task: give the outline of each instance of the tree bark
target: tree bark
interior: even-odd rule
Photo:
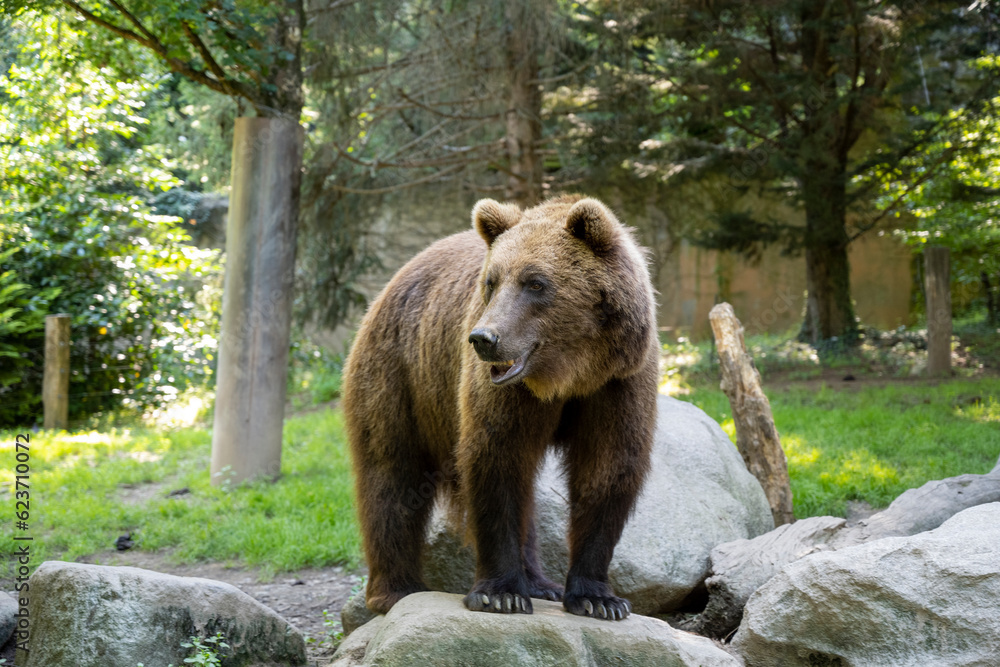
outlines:
[[[230,207],[226,239],[226,271],[218,367],[211,465],[213,483],[236,482],[259,476],[275,478],[280,472],[283,418],[285,403],[299,189],[302,158],[302,130],[298,123],[280,118],[238,118],[235,126]]]
[[[794,519],[792,498],[786,460],[775,425],[768,400],[761,387],[759,373],[745,347],[742,326],[728,303],[720,303],[710,311],[709,318],[716,341],[722,374],[721,388],[729,398],[737,433],[737,446],[749,470],[761,484],[769,503],[776,526],[792,523]]]
[[[800,339],[814,344],[834,339],[850,343],[857,339],[857,326],[851,298],[850,271],[847,250],[850,241],[846,229],[846,190],[844,180],[846,166],[835,159],[833,147],[818,143],[812,150],[820,154],[807,161],[802,176],[803,193],[806,217],[805,248],[807,291],[806,312]]]
[[[505,3],[506,37],[505,52],[510,101],[506,115],[506,148],[509,161],[509,171],[505,193],[507,199],[516,202],[523,207],[530,207],[540,202],[542,197],[542,161],[536,147],[542,135],[541,116],[542,94],[537,82],[539,70],[539,31],[537,18],[531,15],[531,3],[516,0]]]
[[[981,274],[981,282],[986,296],[987,316],[987,324],[994,325],[1000,323],[1000,307],[998,307],[998,296],[994,295],[993,287],[988,273],[984,270]]]
[[[927,371],[929,376],[948,376],[951,371],[951,346],[952,324],[950,281],[950,249],[942,247],[929,247],[924,250],[926,290],[926,310],[928,330],[928,356]]]

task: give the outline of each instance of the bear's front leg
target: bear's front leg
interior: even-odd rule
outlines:
[[[575,416],[567,459],[570,494],[570,566],[563,600],[565,609],[574,614],[612,620],[625,619],[631,612],[631,605],[626,599],[616,596],[608,582],[608,571],[615,547],[642,486],[649,465],[656,411],[656,394],[655,379],[639,377],[610,382],[599,394],[580,402],[572,412]]]
[[[522,559],[522,550],[529,526],[535,475],[546,441],[539,422],[523,418],[516,412],[504,411],[495,419],[490,415],[466,422],[457,455],[463,494],[477,553],[476,581],[464,601],[469,610],[499,613],[532,613],[531,582]]]

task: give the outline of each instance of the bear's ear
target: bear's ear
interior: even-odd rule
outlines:
[[[502,204],[492,199],[481,199],[474,207],[472,213],[473,227],[482,237],[488,245],[492,245],[495,239],[501,234],[517,224],[521,217],[521,210],[516,205],[508,204]]]
[[[600,255],[610,251],[613,246],[616,234],[617,219],[611,211],[600,202],[594,199],[587,198],[581,200],[572,206],[567,217],[566,228],[573,236],[585,242],[596,254]]]

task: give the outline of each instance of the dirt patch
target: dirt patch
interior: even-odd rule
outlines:
[[[232,567],[219,563],[206,563],[187,565],[178,565],[171,562],[167,553],[132,551],[120,552],[110,551],[83,558],[82,562],[106,565],[131,566],[179,576],[206,578],[229,583],[275,611],[307,636],[316,640],[306,644],[310,667],[327,664],[334,653],[328,640],[324,641],[332,629],[324,626],[323,610],[328,610],[330,618],[337,621],[336,631],[340,631],[339,620],[340,611],[354,589],[360,585],[366,570],[346,570],[341,567],[306,569],[280,574],[269,580],[256,568]]]

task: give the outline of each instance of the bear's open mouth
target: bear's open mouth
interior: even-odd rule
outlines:
[[[527,353],[516,359],[508,361],[494,363],[490,368],[491,381],[497,385],[501,385],[511,381],[521,374],[525,367],[525,365],[530,353]]]

